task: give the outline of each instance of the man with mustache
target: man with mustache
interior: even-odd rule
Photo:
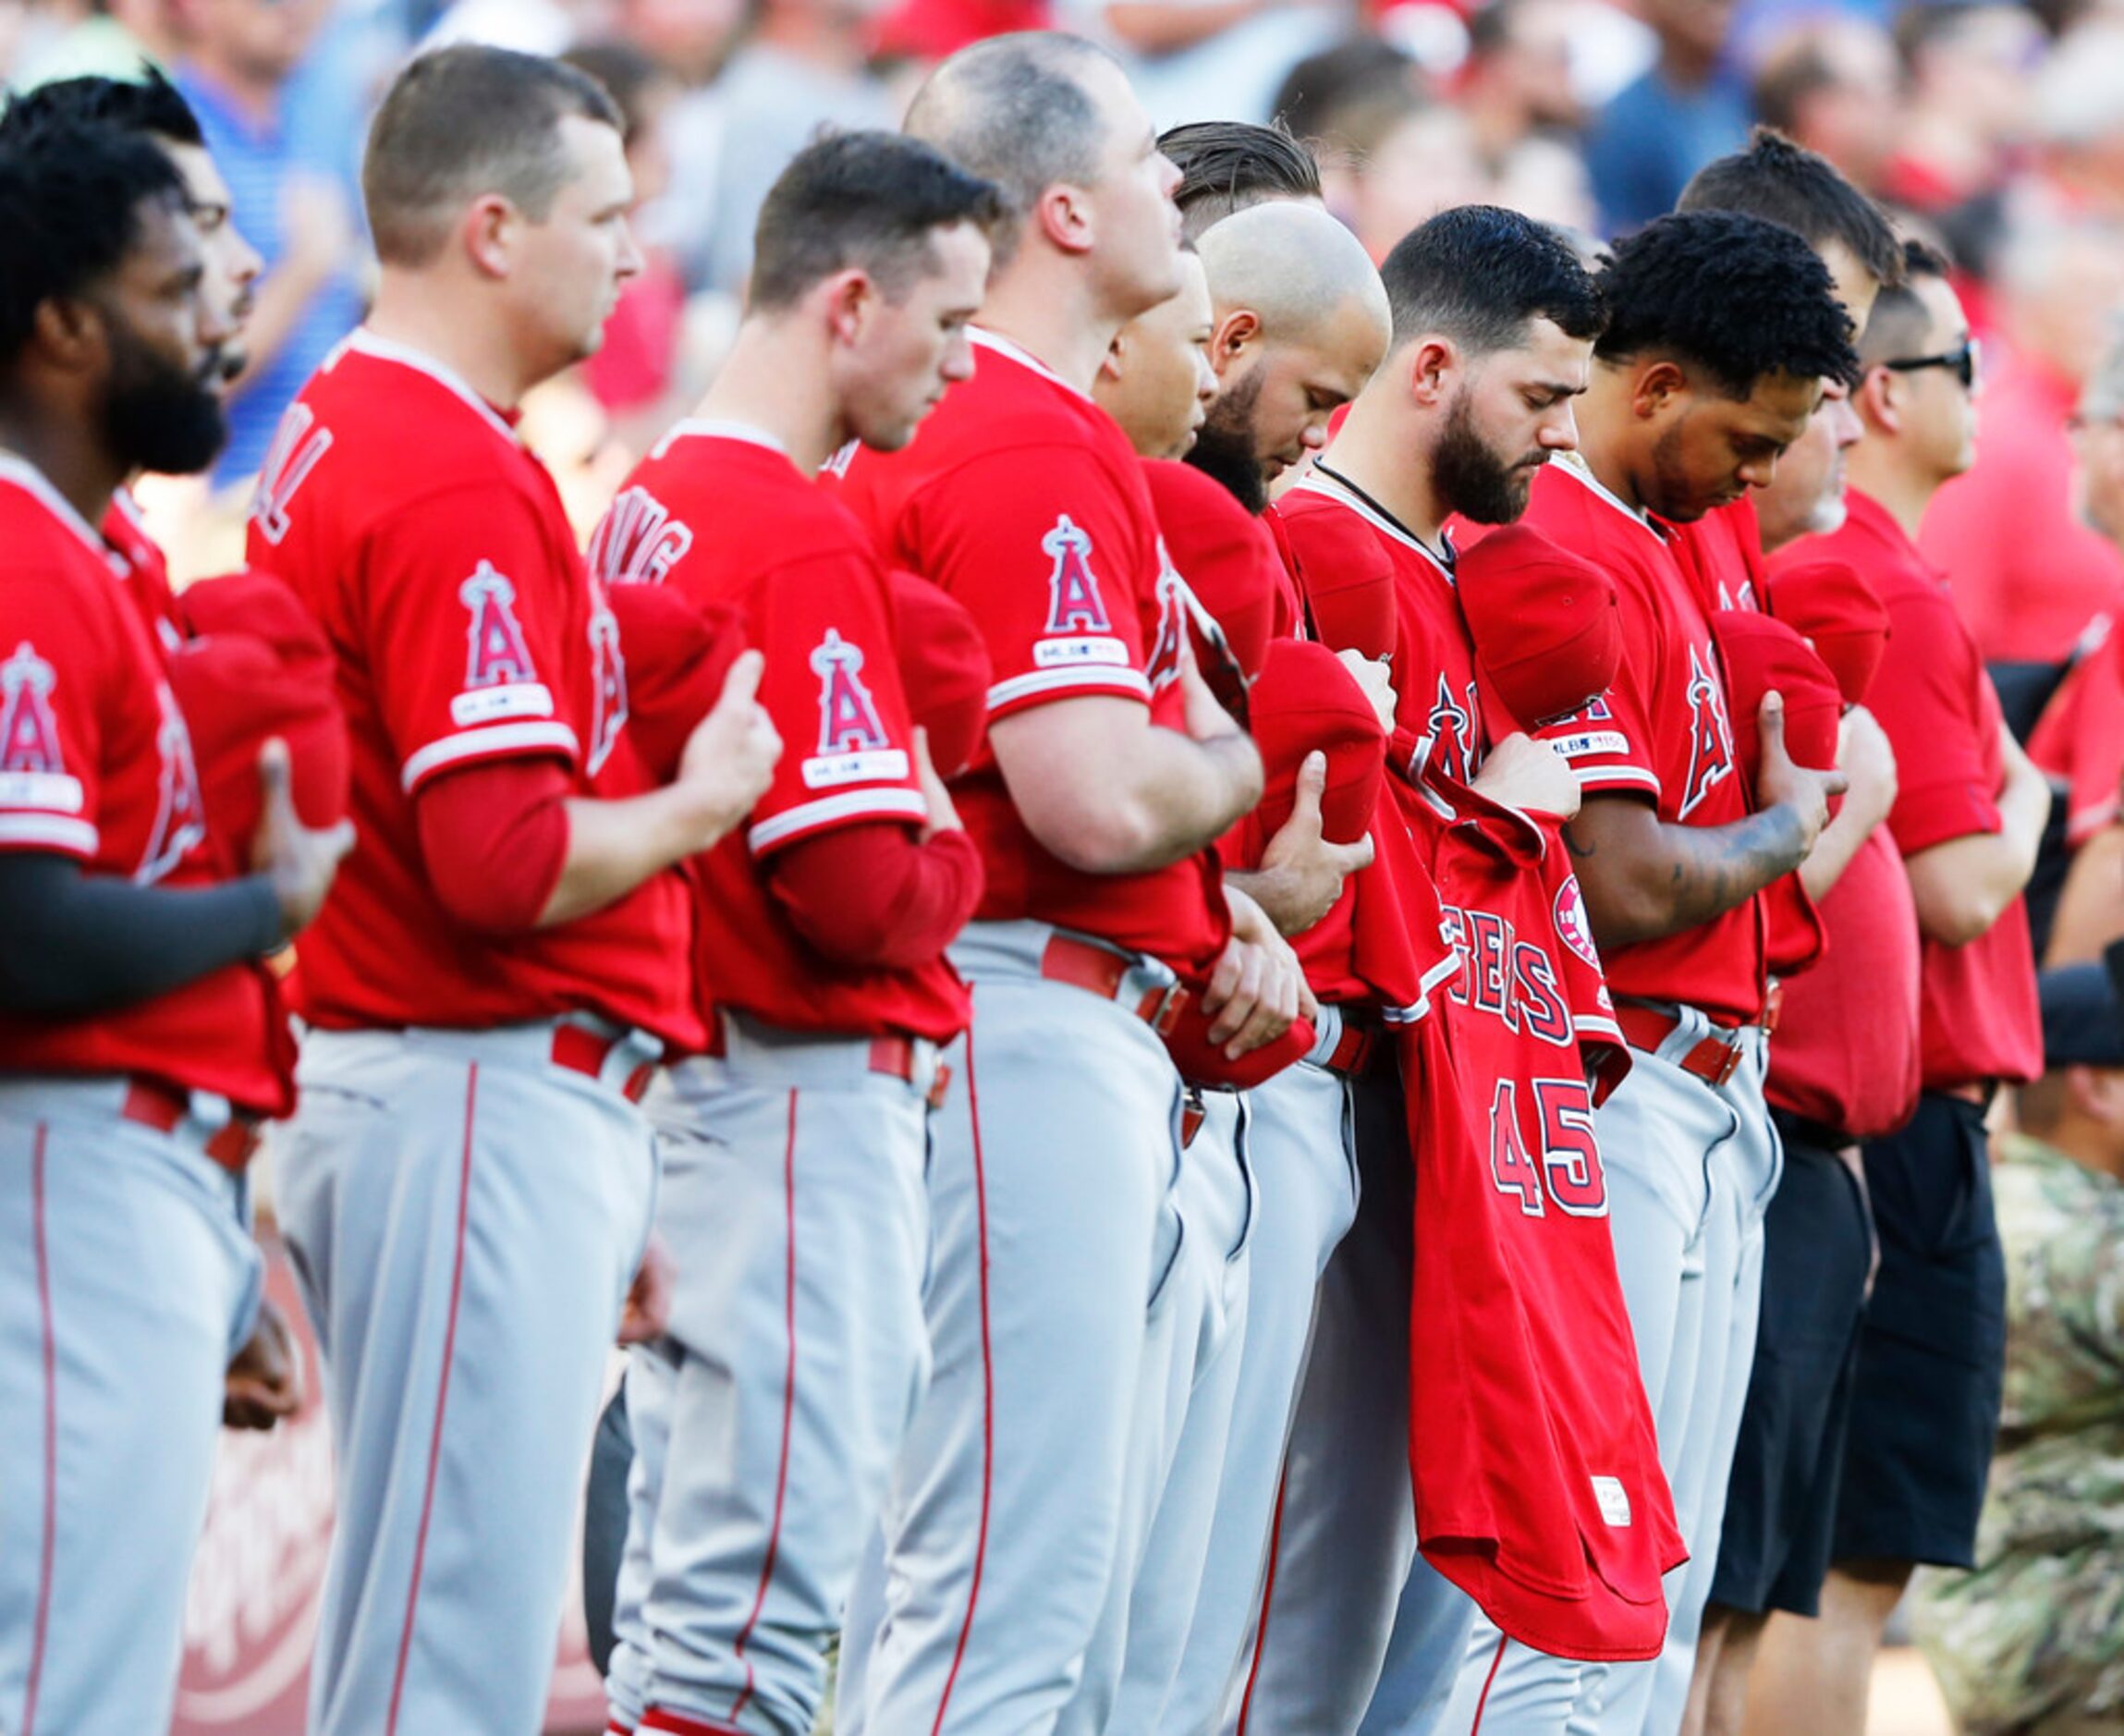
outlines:
[[[1827,271],[1799,235],[1760,219],[1719,212],[1666,216],[1621,242],[1598,280],[1609,318],[1578,414],[1580,444],[1537,477],[1526,521],[1605,568],[1617,582],[1626,633],[1620,671],[1608,695],[1544,734],[1577,771],[1584,801],[1565,831],[1633,1064],[1630,1075],[1596,1113],[1617,1264],[1684,1543],[1693,1551],[1716,1530],[1751,1363],[1761,1279],[1761,1236],[1742,1232],[1777,1180],[1777,1150],[1762,1095],[1770,1003],[1759,893],[1807,858],[1843,776],[1800,768],[1786,752],[1777,696],[1737,727],[1760,728],[1764,749],[1754,789],[1745,790],[1706,604],[1675,555],[1675,530],[1767,483],[1817,407],[1823,376],[1853,374],[1850,326]],[[1564,1668],[1578,1669],[1574,1717],[1603,1731],[1669,1730],[1679,1723],[1686,1677],[1669,1705],[1654,1705],[1657,1662],[1568,1667],[1479,1629],[1471,1661],[1495,1667],[1493,1701],[1536,1703]],[[1676,1571],[1666,1580],[1674,1620],[1689,1583]]]
[[[145,138],[55,122],[31,140],[0,140],[0,225],[12,239],[0,264],[0,1213],[11,1248],[0,1305],[0,1446],[14,1471],[0,1492],[0,1718],[15,1730],[161,1729],[172,1716],[187,1576],[205,1511],[228,1363],[251,1335],[262,1272],[249,1229],[245,1168],[262,1119],[290,1107],[290,1038],[262,961],[315,915],[350,840],[345,825],[311,833],[293,813],[284,749],[263,756],[263,821],[249,847],[250,873],[230,873],[209,834],[188,727],[167,680],[165,655],[118,584],[134,577],[127,553],[93,530],[123,479],[142,468],[188,474],[210,464],[224,437],[214,378],[230,325],[216,299],[177,169]]]

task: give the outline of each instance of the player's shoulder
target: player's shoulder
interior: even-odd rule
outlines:
[[[1676,569],[1670,534],[1603,487],[1583,466],[1555,459],[1536,472],[1526,510],[1520,521],[1610,570],[1619,582],[1654,583]]]
[[[1138,461],[1114,420],[1091,398],[1016,346],[985,334],[977,334],[973,377],[952,386],[925,419],[904,454],[871,456],[867,461],[913,471],[931,483],[946,483],[958,473],[988,461],[1024,467],[1024,486],[1056,485],[1100,474],[1128,493],[1148,499]],[[1027,454],[1038,449],[1038,463],[1027,463]],[[976,485],[994,486],[986,475]]]
[[[51,589],[55,605],[63,597],[71,612],[111,603],[118,595],[117,581],[125,576],[125,562],[104,545],[100,534],[84,521],[44,478],[25,462],[0,453],[0,573],[27,602],[42,588]]]

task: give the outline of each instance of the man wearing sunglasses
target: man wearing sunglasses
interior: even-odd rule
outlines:
[[[1929,247],[1906,243],[1906,285],[1881,292],[1860,344],[1864,373],[1854,397],[1866,434],[1848,454],[1849,515],[1843,531],[1792,544],[1792,556],[1848,559],[1872,584],[1889,615],[1891,638],[1867,699],[1893,748],[1899,778],[1887,828],[1904,858],[1922,936],[1920,1001],[1921,1098],[1903,1131],[1867,1143],[1862,1154],[1881,1257],[1861,1338],[1827,1579],[1813,1645],[1784,1646],[1776,1670],[1757,1672],[1749,1722],[1836,1736],[1862,1730],[1872,1653],[1916,1562],[1969,1567],[1999,1408],[2004,1351],[2005,1274],[1992,1198],[1984,1113],[1999,1083],[2028,1080],[2042,1065],[2041,1035],[2023,889],[2050,803],[2047,786],[2002,722],[1997,697],[1941,574],[1916,548],[1916,533],[1936,490],[1974,460],[1977,352],[1941,257]]]

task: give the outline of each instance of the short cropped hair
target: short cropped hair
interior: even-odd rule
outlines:
[[[570,116],[624,130],[622,116],[606,92],[591,76],[555,60],[482,45],[459,43],[419,55],[397,75],[372,124],[362,171],[364,201],[378,256],[386,265],[421,266],[442,251],[452,221],[469,202],[492,192],[505,196],[535,222],[544,220],[569,171],[559,127]]]
[[[1900,281],[1901,247],[1884,212],[1823,157],[1767,127],[1756,127],[1747,148],[1707,164],[1688,182],[1675,208],[1683,213],[1715,211],[1739,213],[1777,224],[1796,233],[1817,251],[1834,242],[1844,245],[1885,287]]]
[[[1605,325],[1599,289],[1574,250],[1551,226],[1512,211],[1489,205],[1466,205],[1442,211],[1402,238],[1379,268],[1391,308],[1394,344],[1400,345],[1430,332],[1444,335],[1473,355],[1521,345],[1530,321],[1546,317],[1574,338],[1596,337]]]
[[[32,149],[39,135],[54,127],[108,127],[123,132],[144,133],[181,145],[200,147],[205,142],[198,117],[182,93],[155,67],[144,64],[138,80],[90,75],[51,81],[16,95],[0,114],[0,143],[18,142]]]
[[[116,272],[140,238],[141,208],[158,199],[182,209],[186,189],[168,154],[142,135],[100,127],[55,122],[39,129],[33,143],[0,141],[0,231],[8,240],[0,251],[0,367],[15,364],[31,340],[39,306],[50,300],[78,298],[91,291]]]
[[[1183,174],[1175,196],[1190,238],[1234,212],[1274,200],[1318,200],[1324,197],[1318,165],[1310,151],[1283,128],[1222,120],[1190,123],[1171,128],[1159,137],[1160,150]]]
[[[1014,221],[993,237],[998,265],[1015,251],[1017,229],[1047,189],[1059,183],[1090,184],[1098,173],[1105,141],[1103,118],[1080,75],[1096,64],[1118,65],[1105,50],[1081,38],[1053,31],[1018,31],[977,41],[943,61],[917,92],[906,116],[905,130],[1000,190]]]
[[[1609,321],[1594,352],[1603,361],[1620,361],[1662,352],[1702,371],[1733,398],[1748,397],[1760,379],[1780,372],[1802,378],[1834,377],[1854,383],[1860,375],[1849,315],[1837,300],[1830,274],[1812,248],[1791,229],[1761,218],[1731,212],[1697,210],[1666,215],[1615,243],[1613,261],[1597,276]]]
[[[922,141],[897,133],[853,131],[822,138],[799,153],[777,177],[763,204],[756,229],[749,303],[757,311],[788,307],[818,282],[849,267],[860,267],[876,280],[889,300],[898,300],[933,258],[932,241],[936,230],[965,222],[991,233],[1005,220],[1005,203],[998,189]]]
[[[1946,279],[1953,269],[1946,255],[1927,242],[1911,238],[1902,244],[1903,280],[1881,292],[1874,303],[1858,346],[1862,363],[1869,368],[1909,356],[1923,339],[1932,319],[1918,293],[1918,284],[1926,279]]]

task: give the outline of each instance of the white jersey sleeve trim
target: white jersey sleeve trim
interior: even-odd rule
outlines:
[[[1095,689],[1150,700],[1148,679],[1139,670],[1110,666],[1086,666],[1028,673],[995,683],[988,690],[987,703],[991,713],[1028,699],[1074,689]]]
[[[1659,778],[1650,771],[1636,766],[1609,764],[1571,768],[1583,788],[1598,788],[1613,785],[1631,785],[1648,789],[1656,794],[1663,789]]]
[[[1619,1025],[1616,1021],[1598,1015],[1574,1016],[1574,1031],[1581,1040],[1590,1036],[1607,1040],[1618,1045],[1627,1045],[1627,1039]]]
[[[801,833],[855,819],[927,820],[927,803],[920,790],[885,789],[851,791],[802,803],[751,826],[746,837],[749,850],[755,854]]]
[[[0,845],[49,846],[85,857],[92,857],[100,845],[99,828],[90,822],[55,815],[38,813],[0,813]]]
[[[541,749],[558,749],[574,757],[580,751],[577,736],[569,726],[556,722],[519,722],[460,731],[432,741],[407,758],[401,769],[401,786],[409,794],[433,771],[462,761],[492,755],[520,753]]]

